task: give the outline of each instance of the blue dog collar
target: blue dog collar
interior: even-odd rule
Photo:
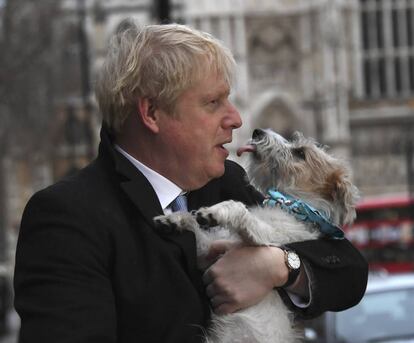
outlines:
[[[284,194],[274,189],[268,189],[268,195],[263,202],[263,206],[275,207],[278,206],[296,218],[306,223],[310,223],[314,228],[318,229],[321,233],[329,238],[336,239],[344,239],[344,232],[337,226],[331,223],[322,213],[303,201]]]

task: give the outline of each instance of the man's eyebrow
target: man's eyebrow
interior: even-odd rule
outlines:
[[[218,90],[206,92],[203,97],[206,98],[213,98],[218,97],[229,96],[231,92],[231,90],[229,89],[224,89],[222,90]]]

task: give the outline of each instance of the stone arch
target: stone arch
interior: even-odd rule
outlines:
[[[300,131],[306,134],[308,125],[305,121],[305,117],[299,107],[295,103],[294,99],[287,94],[273,91],[269,91],[264,93],[253,106],[252,113],[252,127],[270,128],[279,133],[287,138],[291,136],[294,131]]]

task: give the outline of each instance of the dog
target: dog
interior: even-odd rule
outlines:
[[[247,145],[238,149],[237,154],[250,153],[246,170],[251,183],[264,194],[284,194],[287,198],[281,199],[269,197],[264,201],[268,205],[254,207],[249,209],[242,203],[230,200],[200,209],[194,213],[178,212],[154,218],[158,227],[172,227],[177,230],[190,230],[194,232],[197,244],[198,267],[205,271],[212,262],[206,259],[211,243],[218,239],[225,239],[251,246],[282,246],[289,243],[316,239],[324,235],[331,239],[342,239],[343,233],[339,227],[352,222],[355,217],[355,205],[358,195],[358,189],[352,184],[350,170],[345,161],[328,154],[325,147],[320,146],[313,140],[305,137],[300,133],[295,133],[291,142],[271,130],[256,129]],[[293,316],[282,300],[277,290],[273,290],[260,303],[234,313],[225,315],[212,314],[212,320],[207,332],[205,341],[209,343],[228,343],[232,342],[255,343],[290,343],[298,341],[300,336],[293,324]],[[305,208],[310,216],[317,215],[317,221],[305,222],[295,217],[292,212],[282,207],[293,202]]]

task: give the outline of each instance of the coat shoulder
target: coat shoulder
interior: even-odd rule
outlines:
[[[245,171],[242,166],[235,162],[228,159],[225,164],[225,172],[220,181],[223,199],[230,199],[242,202],[249,206],[260,204],[264,198],[262,194],[251,184]]]
[[[96,215],[97,219],[102,216],[102,210],[116,206],[116,201],[110,200],[115,198],[111,196],[111,193],[116,192],[116,188],[111,186],[111,177],[105,173],[96,161],[69,177],[66,177],[47,187],[34,193],[28,202],[23,213],[22,220],[22,227],[36,220],[43,221],[47,218],[55,220],[65,218],[73,220],[78,219],[90,220],[90,216]]]

